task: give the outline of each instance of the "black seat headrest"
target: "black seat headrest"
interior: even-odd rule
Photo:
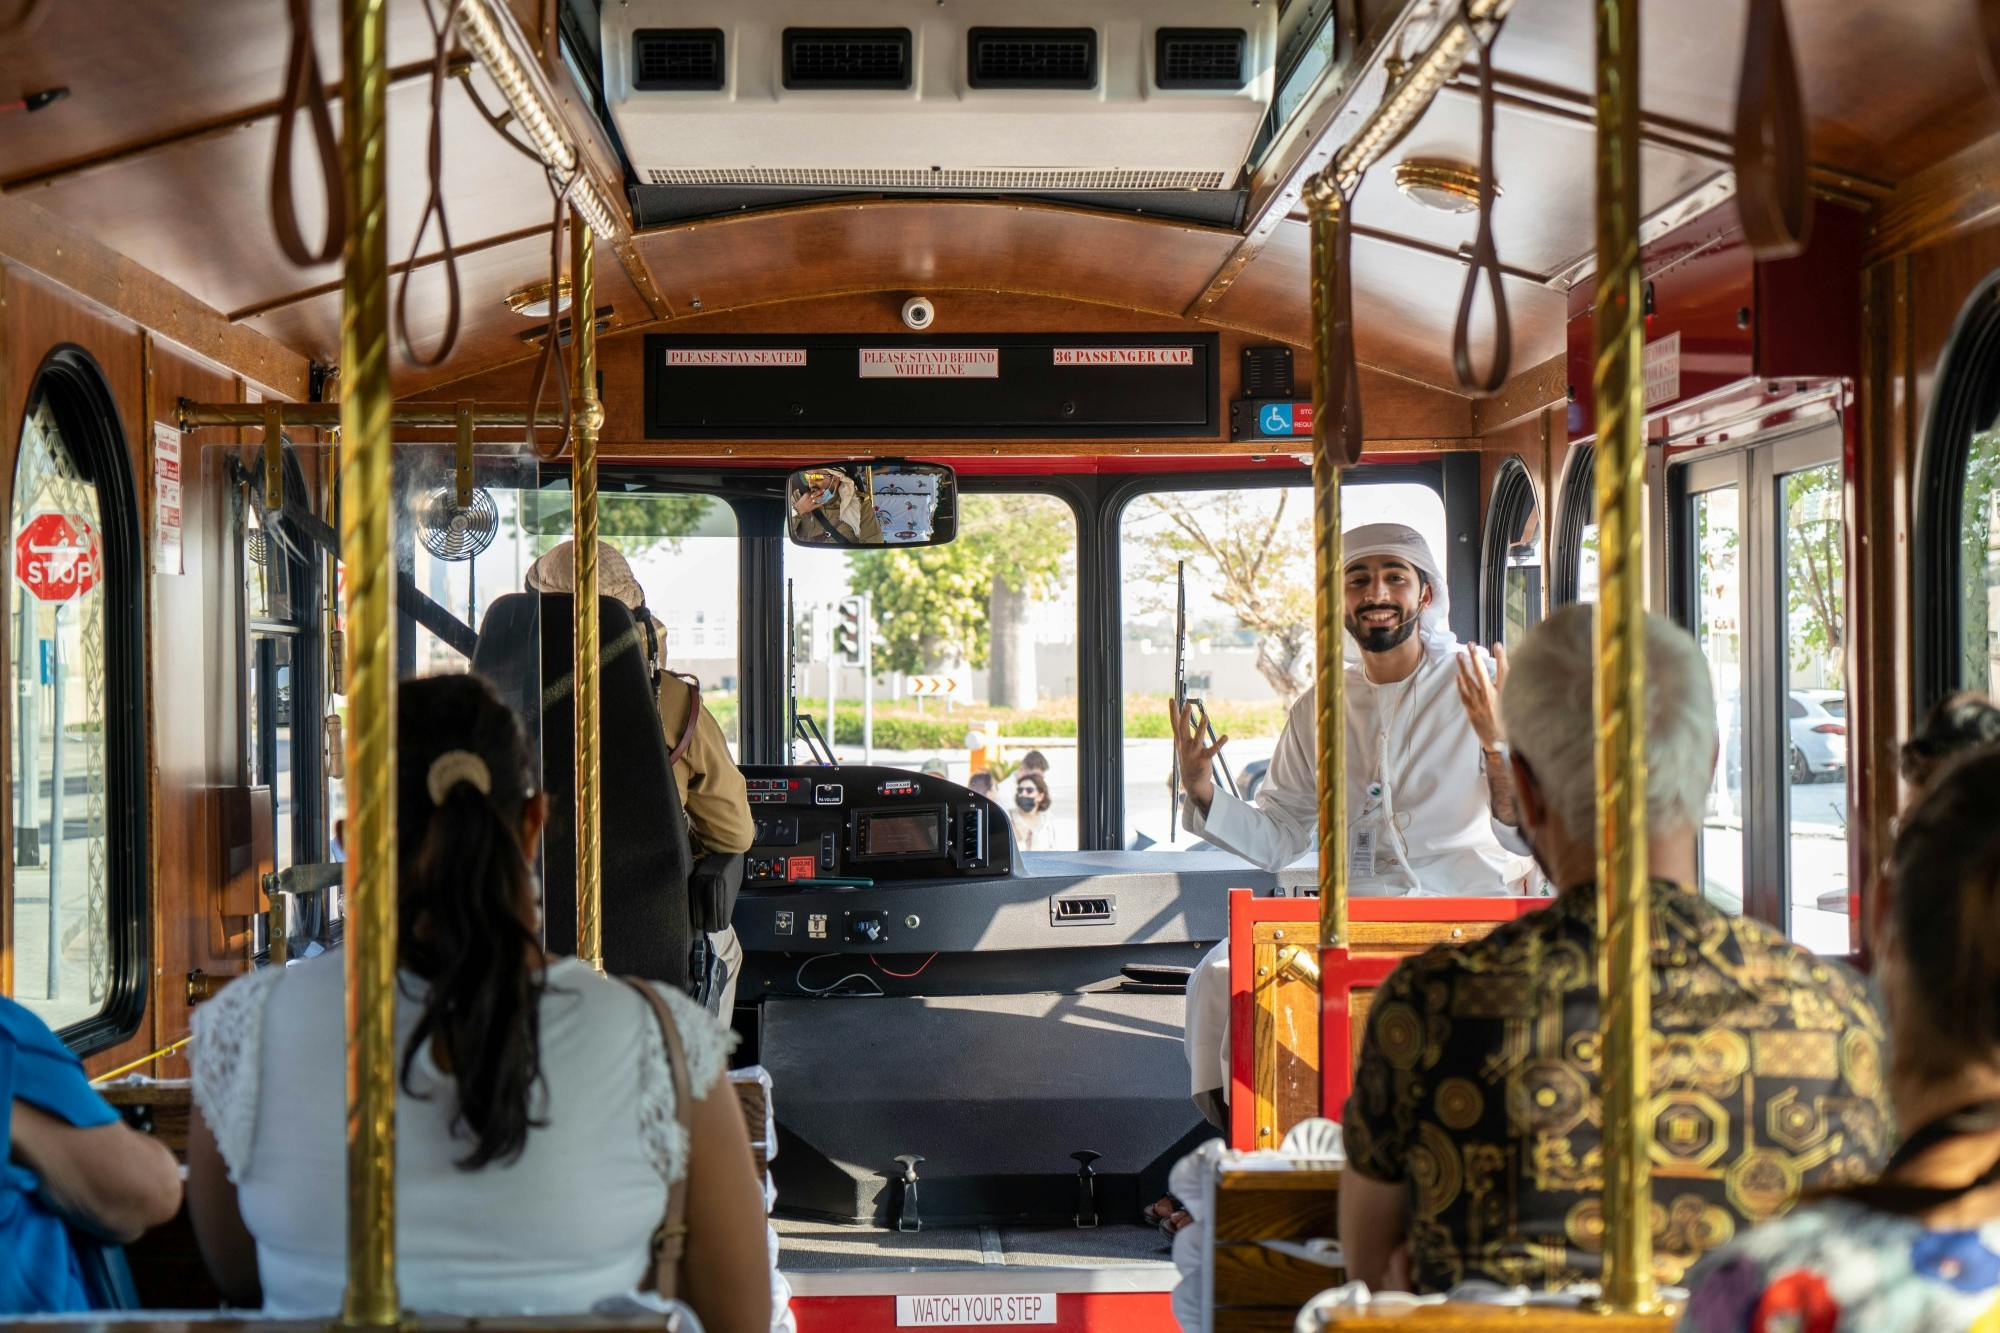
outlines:
[[[692,862],[686,821],[653,696],[642,633],[622,601],[600,598],[600,756],[603,945],[606,971],[688,986],[693,941],[688,888]],[[543,844],[544,938],[551,953],[573,954],[576,948],[575,829],[574,599],[568,594],[521,593],[496,600],[480,629],[472,669],[492,681],[533,732],[538,709],[543,786],[548,795],[549,817]]]

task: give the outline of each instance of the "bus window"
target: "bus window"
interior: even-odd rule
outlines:
[[[1973,435],[1967,453],[1961,505],[1961,618],[1963,651],[1962,688],[1977,690],[2000,702],[2000,427],[1990,427]]]
[[[1786,671],[1784,704],[1788,822],[1787,893],[1792,938],[1820,952],[1845,953],[1850,947],[1846,786],[1848,743],[1843,673],[1844,601],[1844,527],[1841,513],[1842,481],[1840,464],[1834,461],[1777,477],[1783,522],[1778,526]]]
[[[1543,616],[1542,515],[1528,471],[1518,457],[1508,457],[1496,477],[1486,533],[1481,632],[1487,642],[1503,642],[1511,649]]]
[[[1315,581],[1312,499],[1309,485],[1150,491],[1127,504],[1120,521],[1123,733],[1123,845],[1130,849],[1179,850],[1208,847],[1169,818],[1172,749],[1167,712],[1175,677],[1176,570],[1186,569],[1187,693],[1201,699],[1219,733],[1230,737],[1222,755],[1246,800],[1256,798],[1292,704],[1313,688]],[[1434,552],[1445,551],[1445,512],[1438,492],[1420,483],[1354,481],[1343,488],[1343,523],[1349,529],[1376,522],[1401,522],[1418,529]]]
[[[143,814],[131,761],[137,685],[126,658],[135,634],[120,609],[136,606],[131,513],[136,513],[128,475],[111,475],[126,459],[95,371],[71,365],[46,372],[32,395],[17,458],[11,509],[15,552],[11,609],[15,672],[10,757],[14,813],[11,912],[12,996],[81,1048],[100,1046],[131,1029],[117,1011],[143,981],[144,957],[134,955],[132,918],[142,919]],[[112,709],[113,689],[127,706]]]
[[[1704,895],[1727,912],[1740,913],[1744,904],[1743,709],[1740,490],[1734,483],[1695,492],[1690,498],[1693,516],[1695,569],[1693,631],[1709,667],[1717,714],[1718,756],[1704,819],[1699,850]]]
[[[659,493],[601,496],[600,528],[604,535],[625,556],[646,596],[649,611],[664,626],[662,650],[667,668],[699,680],[702,701],[724,733],[732,759],[740,758],[739,687],[740,665],[740,549],[736,513],[726,500],[706,495]]]
[[[1573,450],[1565,470],[1561,491],[1561,504],[1553,566],[1552,605],[1597,601],[1599,576],[1598,526],[1595,514],[1595,486],[1594,447],[1585,444]]]
[[[1077,523],[1069,504],[1049,494],[960,492],[956,540],[926,548],[850,551],[784,546],[795,629],[797,707],[825,732],[839,760],[912,768],[941,767],[946,778],[984,790],[1010,812],[1018,845],[1025,850],[1075,850],[1079,842]],[[872,701],[864,708],[864,660],[872,661]],[[1038,758],[1047,765],[1039,783],[1027,775]]]
[[[322,771],[320,605],[319,553],[285,518],[263,512],[262,460],[239,486],[248,646],[244,662],[246,772],[249,785],[271,787],[274,820],[273,855],[277,868],[323,860],[326,832],[320,788]],[[288,448],[284,455],[285,491],[295,501],[305,493],[305,473]]]

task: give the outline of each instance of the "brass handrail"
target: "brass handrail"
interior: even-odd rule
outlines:
[[[572,475],[574,542],[575,785],[577,957],[603,972],[601,855],[600,640],[598,541],[598,440],[604,413],[596,391],[595,320],[582,313],[594,310],[594,235],[580,214],[571,231],[572,324],[576,343]]]
[[[279,424],[312,429],[331,429],[345,426],[341,403],[292,402],[278,403],[198,403],[182,397],[177,406],[178,423],[183,431],[211,428],[261,428],[267,425],[267,409],[275,412]],[[389,406],[384,417],[391,425],[413,427],[458,427],[464,403],[454,402],[414,402]],[[526,404],[472,404],[474,429],[524,427],[529,419]]]
[[[391,394],[388,349],[386,61],[387,0],[344,0],[342,15],[344,176],[348,225],[343,259],[342,394],[338,409],[343,467],[340,546],[347,566],[348,732],[346,913],[348,1256],[342,1323],[348,1327],[393,1327],[400,1316],[395,1266],[395,1019],[397,936],[395,674],[391,618],[394,596]]]
[[[92,1086],[100,1085],[141,1068],[146,1065],[176,1053],[192,1041],[192,1033],[168,1045],[137,1059],[93,1077],[88,1081]]]
[[[1344,603],[1341,585],[1341,475],[1345,460],[1342,434],[1344,383],[1336,393],[1340,370],[1332,364],[1337,314],[1335,284],[1340,282],[1338,234],[1346,202],[1336,182],[1323,173],[1305,185],[1311,240],[1311,292],[1315,354],[1314,372],[1313,467],[1317,601],[1315,622],[1317,643],[1316,685],[1319,829],[1320,943],[1322,950],[1345,949],[1348,937],[1347,870],[1347,811],[1345,795],[1344,655],[1342,649]]]
[[[1597,198],[1594,396],[1597,458],[1595,476],[1601,559],[1597,614],[1595,693],[1597,802],[1598,982],[1601,1004],[1602,1212],[1605,1222],[1603,1293],[1613,1313],[1648,1313],[1658,1308],[1652,1270],[1650,1069],[1650,977],[1644,704],[1645,595],[1644,536],[1644,440],[1638,0],[1596,0]]]

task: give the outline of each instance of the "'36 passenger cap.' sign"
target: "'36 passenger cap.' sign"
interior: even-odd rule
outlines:
[[[88,519],[76,514],[43,513],[30,520],[15,540],[15,574],[33,596],[45,602],[64,603],[81,596],[96,586],[102,570],[97,534]]]

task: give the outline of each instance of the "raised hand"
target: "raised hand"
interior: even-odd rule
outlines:
[[[1214,795],[1213,760],[1228,739],[1227,735],[1218,736],[1213,745],[1205,745],[1195,728],[1196,716],[1191,705],[1177,704],[1170,700],[1169,711],[1180,769],[1182,786],[1189,799],[1206,817]]]
[[[1456,682],[1459,695],[1482,749],[1492,752],[1500,743],[1502,734],[1499,713],[1499,693],[1506,680],[1508,667],[1504,643],[1496,642],[1492,648],[1493,672],[1491,678],[1478,659],[1476,646],[1470,646],[1458,657]]]

